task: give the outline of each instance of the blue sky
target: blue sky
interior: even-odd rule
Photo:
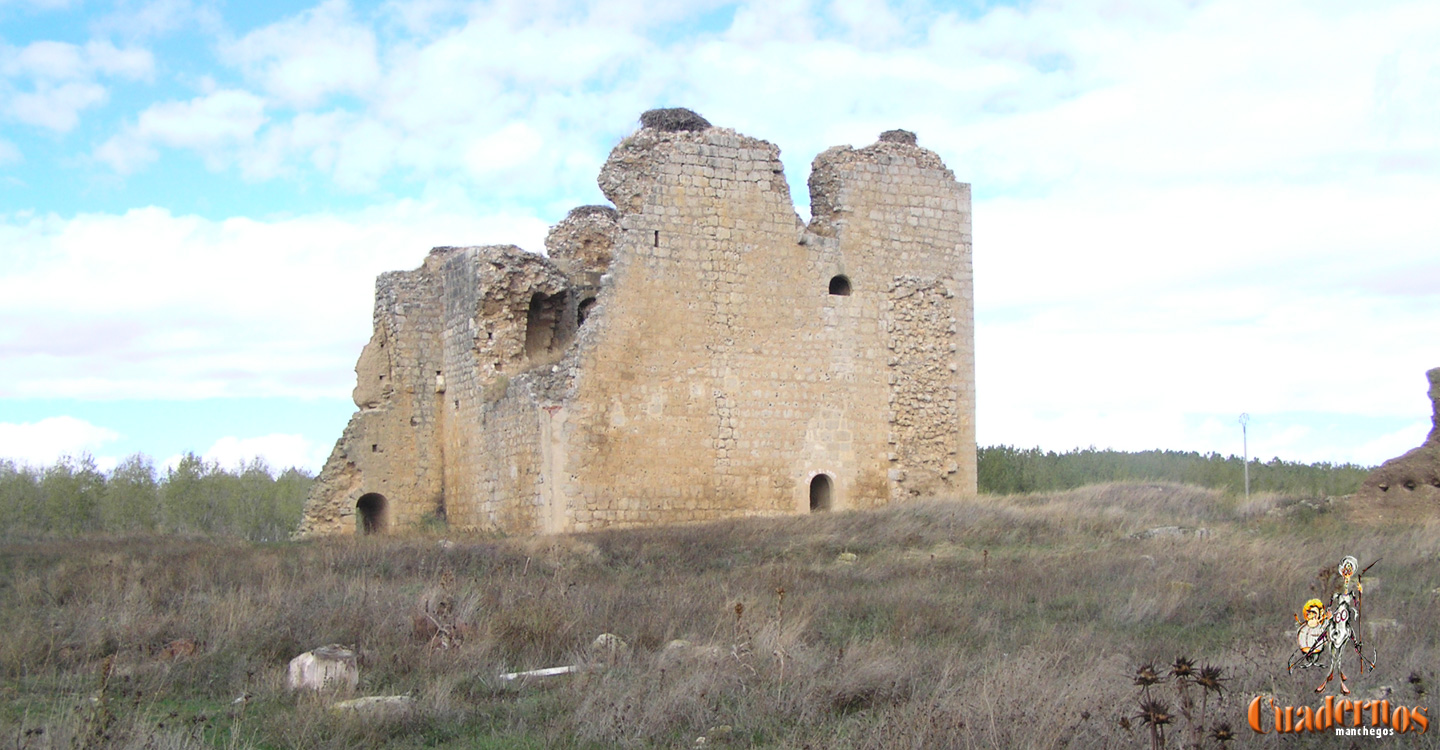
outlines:
[[[374,275],[419,264],[430,246],[511,242],[538,251],[546,228],[572,206],[603,201],[594,180],[609,150],[651,106],[691,106],[715,123],[780,144],[798,211],[807,216],[809,160],[832,144],[864,145],[892,126],[911,129],[974,189],[979,441],[1064,450],[1079,446],[1240,452],[1238,413],[1249,412],[1252,455],[1374,464],[1420,443],[1429,427],[1424,371],[1440,362],[1440,6],[1430,2],[1054,2],[949,4],[906,0],[403,2],[242,3],[195,0],[0,0],[0,455],[38,464],[88,450],[104,467],[137,450],[164,462],[189,449],[230,465],[259,454],[273,465],[318,468],[349,416],[354,361],[369,335]]]

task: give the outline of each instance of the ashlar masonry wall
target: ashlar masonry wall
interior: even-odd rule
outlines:
[[[908,132],[892,131],[871,147],[830,149],[815,159],[810,184],[813,217],[808,227],[797,217],[775,145],[719,127],[643,128],[616,146],[600,175],[600,186],[614,206],[578,208],[551,232],[548,258],[507,247],[437,248],[417,271],[382,276],[377,286],[375,335],[358,364],[357,411],[313,490],[299,535],[382,530],[432,517],[460,527],[527,533],[868,507],[922,495],[975,492],[973,317],[969,190]]]

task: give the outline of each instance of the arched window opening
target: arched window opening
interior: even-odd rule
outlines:
[[[832,500],[832,480],[827,474],[818,474],[810,481],[810,512],[825,511],[831,510]]]
[[[847,276],[843,275],[833,276],[829,283],[829,294],[839,296],[848,296],[852,293],[851,283]]]
[[[577,308],[577,327],[583,325],[588,318],[590,313],[596,302],[596,298],[590,297],[581,301]]]
[[[386,522],[386,510],[387,502],[385,497],[378,493],[367,493],[359,498],[356,505],[358,526],[361,533],[367,535],[381,533],[385,530]]]

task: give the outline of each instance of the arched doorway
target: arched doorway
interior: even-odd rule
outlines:
[[[357,515],[357,528],[360,533],[367,535],[379,533],[385,531],[387,502],[385,497],[378,493],[367,493],[359,498],[356,505]]]
[[[826,474],[819,474],[812,478],[809,491],[811,512],[831,510],[832,500],[832,479]]]

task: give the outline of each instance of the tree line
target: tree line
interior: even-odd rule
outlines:
[[[978,448],[977,477],[980,493],[1004,494],[1062,490],[1098,483],[1117,481],[1168,481],[1202,486],[1239,494],[1244,492],[1245,464],[1240,456],[1161,450],[1130,452],[1084,448],[1061,453],[1003,445]],[[1251,492],[1272,492],[1295,496],[1334,496],[1354,493],[1371,469],[1357,464],[1303,463],[1284,461],[1277,457],[1266,463],[1251,459],[1249,469]]]
[[[63,457],[49,467],[33,467],[0,458],[0,535],[7,537],[67,537],[106,533],[123,534],[153,533],[231,536],[257,541],[285,540],[296,527],[313,478],[303,470],[292,468],[276,473],[259,457],[230,470],[188,452],[172,467],[160,474],[150,458],[142,454],[131,455],[108,472],[100,470],[91,456]]]
[[[0,458],[0,536],[11,538],[147,533],[221,535],[260,541],[284,540],[297,527],[313,478],[308,472],[293,467],[276,473],[260,458],[228,470],[188,452],[172,467],[160,474],[150,457],[134,454],[107,472],[100,470],[91,456],[65,457],[48,467],[33,467]],[[1111,481],[1168,481],[1204,486],[1238,494],[1244,491],[1244,467],[1241,457],[1159,450],[1128,452],[1087,448],[1062,453],[1002,445],[978,448],[978,482],[981,493],[1002,494],[1061,490]],[[1370,469],[1353,464],[1305,464],[1274,459],[1268,462],[1250,461],[1251,491],[1310,496],[1344,495],[1356,491]]]

